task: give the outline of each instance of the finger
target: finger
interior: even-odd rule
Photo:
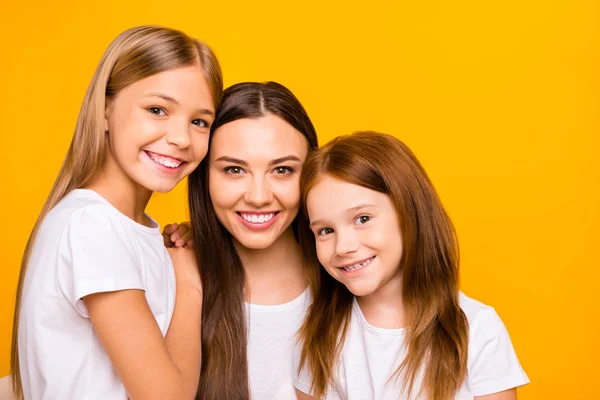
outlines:
[[[165,247],[169,248],[173,246],[173,242],[170,237],[170,236],[172,232],[171,232],[174,228],[171,226],[174,224],[169,225],[165,226],[162,234],[163,236],[163,240]]]
[[[191,231],[191,227],[187,224],[186,223],[182,223],[178,225],[177,232],[182,236]]]
[[[193,248],[193,240],[191,239],[190,238],[187,242],[187,247]]]
[[[184,241],[185,242],[186,242],[191,239],[192,239],[192,234],[191,230],[187,230],[186,232],[180,235],[179,239]]]
[[[174,233],[178,228],[179,225],[176,223],[172,223],[174,224],[169,224],[164,227],[163,234],[170,235]]]
[[[185,243],[185,241],[181,239],[179,239],[175,242],[175,246],[179,248],[184,247]]]

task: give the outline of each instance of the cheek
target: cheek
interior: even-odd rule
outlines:
[[[206,155],[208,150],[208,146],[209,136],[208,134],[202,134],[192,133],[192,142],[191,140],[192,148],[192,157],[194,158],[195,162],[199,163],[203,160]]]
[[[233,182],[224,178],[217,173],[210,172],[209,181],[209,192],[213,206],[216,210],[233,207],[243,195],[243,191],[240,191],[239,184],[238,182]]]
[[[316,240],[316,247],[317,257],[322,265],[327,269],[329,268],[331,252],[331,240],[327,241],[320,241]]]
[[[284,207],[289,210],[295,210],[299,209],[300,201],[300,195],[299,180],[295,179],[282,183],[278,184],[273,187],[273,191],[275,196]]]

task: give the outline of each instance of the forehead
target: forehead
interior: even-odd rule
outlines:
[[[326,175],[323,175],[307,194],[306,205],[309,216],[311,220],[320,219],[332,219],[344,215],[349,210],[360,205],[368,204],[372,204],[379,207],[387,207],[392,205],[388,196],[382,193]]]
[[[158,73],[137,81],[123,89],[123,94],[135,97],[146,96],[156,94],[164,95],[172,98],[184,106],[196,107],[211,110],[214,112],[214,108],[210,88],[202,70],[200,66],[189,66],[169,70]]]
[[[211,145],[211,159],[215,159],[225,155],[250,161],[254,159],[258,160],[262,159],[269,160],[288,155],[297,155],[301,160],[305,159],[308,149],[307,141],[303,135],[280,117],[269,114],[259,118],[243,118],[226,124],[216,129]]]

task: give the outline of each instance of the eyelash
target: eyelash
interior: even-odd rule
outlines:
[[[290,167],[284,166],[280,167],[275,167],[274,172],[278,175],[283,175],[281,176],[289,175],[295,172],[295,169]],[[235,166],[229,166],[224,168],[224,172],[229,173],[235,175],[239,175],[242,171],[246,172],[241,167]],[[277,171],[282,169],[285,171],[282,173],[278,173]],[[240,171],[238,172],[234,172],[231,170],[236,169]]]
[[[285,166],[279,166],[274,169],[274,172],[278,175],[289,175],[294,173],[295,171],[295,169],[291,167]],[[284,172],[282,173],[276,172],[279,170],[284,170]]]
[[[193,120],[192,123],[193,124],[201,128],[210,128],[210,124],[205,120],[201,119],[195,119],[197,120]],[[204,126],[201,126],[197,125],[193,122],[197,121],[200,122],[204,124]]]
[[[361,215],[361,216],[356,217],[354,221],[356,222],[360,220],[361,222],[358,224],[362,225],[370,221],[372,217],[368,215]],[[364,218],[366,218],[366,220],[364,221],[361,220]]]
[[[320,236],[324,236],[327,235],[331,233],[333,233],[333,229],[329,228],[322,228],[316,233]],[[325,231],[330,231],[328,232],[323,232]]]
[[[362,225],[363,225],[368,222],[372,219],[372,217],[368,215],[360,215],[354,219],[354,222],[360,221],[362,221],[357,224]],[[333,233],[333,229],[325,227],[317,231],[317,235],[321,236],[325,236],[331,233]],[[367,219],[363,221],[362,219]]]
[[[154,107],[149,107],[148,106],[147,111],[154,115],[159,116],[164,116],[166,115],[166,111],[161,107],[153,106]],[[210,125],[208,121],[201,119],[196,119],[192,121],[192,124],[199,127],[200,128],[210,128]],[[200,123],[202,124],[204,125],[200,125]]]
[[[161,116],[160,114],[161,110],[166,116],[166,112],[163,108],[154,106],[152,107],[148,107],[147,109],[151,114]]]
[[[228,166],[228,167],[223,168],[224,172],[234,175],[239,175],[243,172],[241,171],[245,172],[243,169],[243,168],[236,166]],[[236,169],[240,171],[238,172],[234,172],[231,170]]]

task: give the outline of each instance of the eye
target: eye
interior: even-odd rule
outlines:
[[[371,220],[371,217],[367,215],[364,215],[360,216],[355,219],[355,223],[359,224],[360,225],[364,224]]]
[[[146,110],[152,114],[159,116],[163,116],[166,115],[166,111],[163,109],[159,107],[150,107]]]
[[[224,168],[224,171],[229,174],[235,175],[239,175],[244,173],[245,172],[241,167],[235,166],[229,166]]]
[[[333,229],[329,228],[323,228],[317,231],[317,235],[322,236],[324,236],[333,233]]]
[[[276,167],[274,170],[275,174],[280,175],[289,175],[295,172],[295,171],[293,168],[285,166],[279,166],[281,167]]]
[[[196,119],[192,121],[192,124],[202,128],[209,128],[210,126],[210,125],[206,120],[200,119]]]

